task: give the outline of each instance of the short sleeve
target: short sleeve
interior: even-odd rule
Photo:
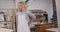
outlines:
[[[27,11],[28,16],[32,18],[36,18],[35,13],[34,15],[31,11]]]

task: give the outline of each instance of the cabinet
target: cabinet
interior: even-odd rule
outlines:
[[[13,27],[12,26],[12,22],[8,22],[4,21],[6,22],[0,22],[0,28],[5,28],[12,29]]]
[[[52,28],[54,27],[54,24],[50,23],[51,24],[46,24],[36,25],[35,28],[35,32],[45,32],[45,29]]]

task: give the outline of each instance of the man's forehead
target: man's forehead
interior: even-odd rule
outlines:
[[[25,5],[23,3],[19,3],[18,5]]]

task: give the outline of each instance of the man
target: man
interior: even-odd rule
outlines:
[[[30,32],[30,29],[29,26],[34,21],[36,20],[36,16],[32,13],[31,12],[26,10],[26,3],[23,2],[20,2],[18,3],[18,10],[17,10],[16,14],[14,14],[12,19],[14,19],[15,17],[16,16],[16,19],[19,16],[21,19],[20,19],[21,21],[16,21],[17,22],[17,32]],[[26,21],[21,20],[25,18]],[[16,15],[14,16],[14,15]],[[23,18],[23,17],[25,17]],[[30,19],[31,18],[31,19]],[[17,19],[18,20],[18,19]],[[22,25],[21,25],[22,24]]]

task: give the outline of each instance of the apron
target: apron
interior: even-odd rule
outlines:
[[[17,32],[30,32],[30,29],[28,25],[28,22],[25,17],[25,14],[21,14],[23,15],[18,15],[18,17],[17,22],[18,20],[17,25]]]

